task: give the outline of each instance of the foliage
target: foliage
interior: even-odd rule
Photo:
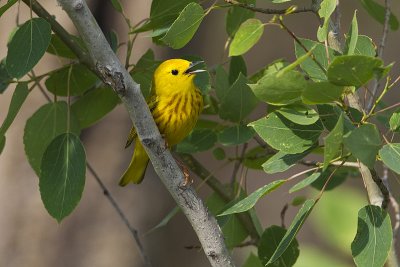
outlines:
[[[299,256],[299,246],[296,236],[313,211],[318,209],[318,201],[327,189],[335,191],[350,176],[360,177],[358,165],[362,163],[372,170],[379,165],[400,175],[400,143],[396,142],[400,126],[400,113],[396,112],[384,119],[384,125],[379,124],[379,114],[396,106],[386,106],[383,99],[388,91],[399,87],[398,80],[390,74],[393,64],[387,65],[377,54],[377,47],[371,38],[358,33],[366,31],[358,22],[359,14],[355,11],[343,44],[338,45],[330,39],[337,0],[324,0],[311,14],[319,16],[322,22],[315,32],[316,40],[300,38],[286,26],[286,16],[294,16],[295,7],[284,9],[271,19],[264,17],[255,18],[256,2],[252,0],[222,1],[206,4],[202,1],[153,0],[149,18],[133,27],[124,12],[124,6],[117,0],[111,0],[113,8],[122,15],[129,28],[126,65],[133,79],[140,84],[144,97],[150,96],[153,73],[160,62],[150,48],[134,65],[129,56],[137,34],[149,34],[156,45],[179,49],[188,44],[209,14],[222,9],[226,14],[227,46],[218,48],[229,56],[209,69],[209,74],[197,75],[195,82],[202,90],[206,106],[207,119],[201,119],[191,134],[175,147],[175,151],[182,154],[191,154],[205,151],[221,162],[234,162],[238,167],[229,186],[216,182],[229,193],[230,200],[217,189],[207,200],[211,212],[216,215],[230,249],[240,246],[250,235],[258,251],[258,256],[251,252],[243,266],[293,266]],[[76,47],[72,48],[56,30],[52,34],[51,20],[33,17],[20,25],[10,37],[6,58],[0,62],[0,93],[8,89],[12,83],[16,84],[7,114],[0,130],[0,154],[7,145],[6,135],[24,102],[29,101],[29,93],[43,84],[54,100],[42,106],[26,121],[23,140],[27,159],[39,178],[40,193],[45,207],[50,215],[60,222],[73,211],[80,201],[85,185],[86,158],[84,147],[79,137],[81,130],[93,126],[121,103],[116,93],[101,81],[87,64],[73,51],[77,49],[87,52],[81,37],[68,35]],[[345,250],[352,255],[357,266],[384,266],[392,244],[392,231],[390,217],[385,210],[377,206],[367,205],[359,210],[357,232],[351,246]],[[308,187],[319,189],[319,195],[294,198],[292,206],[302,205],[288,228],[273,226],[262,228],[254,208],[260,199],[304,175],[303,179],[292,184],[288,192],[293,193]],[[278,60],[266,63],[254,74],[247,74],[247,59],[243,56],[255,46],[263,36],[265,29],[277,26],[293,38],[294,63]],[[248,175],[243,169],[251,169],[269,174],[281,173],[289,177],[269,181],[251,193],[238,186],[239,178]],[[359,0],[369,15],[392,30],[398,29],[399,24],[395,14],[373,0]],[[32,71],[45,53],[61,58],[64,65],[37,76]],[[366,106],[351,104],[354,94],[367,94]],[[290,176],[285,171],[300,165],[308,166],[306,170]],[[268,113],[256,118],[254,110],[260,106],[267,106]],[[0,16],[11,8],[18,1],[9,1],[0,8]],[[179,211],[175,208],[156,228],[164,226]],[[377,96],[372,89],[376,83],[385,84]],[[279,10],[280,4],[291,0],[269,0]],[[114,51],[123,48],[114,35]],[[249,216],[251,224],[243,223],[241,215]],[[229,147],[237,149],[235,155]],[[185,58],[200,58],[196,55]],[[209,183],[208,177],[201,177]]]

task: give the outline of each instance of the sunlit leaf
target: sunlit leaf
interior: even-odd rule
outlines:
[[[272,73],[267,75],[263,77],[255,84],[248,84],[258,99],[270,104],[277,105],[286,105],[294,103],[300,101],[302,92],[307,86],[307,83],[302,74],[296,71],[289,71],[284,73],[278,72]]]
[[[352,55],[350,56],[339,56],[334,59],[327,70],[327,74],[329,81],[337,85],[348,86],[354,86],[358,88],[365,84],[372,79],[373,79],[379,68],[383,68],[383,61],[380,59],[372,57],[357,55]]]
[[[248,124],[253,127],[263,140],[267,142],[272,147],[288,154],[294,154],[303,152],[312,147],[317,141],[323,129],[323,127],[320,121],[311,125],[301,125],[293,123],[277,113],[272,113],[267,116],[252,123]]]
[[[379,150],[379,155],[382,160],[385,164],[388,167],[398,174],[400,174],[400,143],[389,143],[385,145]]]
[[[286,106],[278,109],[276,112],[282,115],[287,119],[297,124],[304,125],[310,125],[315,123],[319,120],[319,116],[317,112],[313,109],[310,107],[303,105],[289,105],[291,106]]]
[[[348,37],[346,41],[346,48],[345,46],[346,53],[347,55],[351,55],[355,54],[355,49],[357,44],[358,36],[358,29],[357,14],[357,10],[355,10],[350,29],[348,33]]]
[[[229,49],[229,56],[236,56],[241,55],[245,53],[255,45],[261,37],[263,33],[264,29],[264,24],[260,20],[256,19],[249,19],[243,22],[235,34]]]

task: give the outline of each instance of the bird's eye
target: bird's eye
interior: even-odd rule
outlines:
[[[178,75],[179,71],[178,73],[178,70],[174,69],[174,71],[173,69],[171,73],[174,75]]]

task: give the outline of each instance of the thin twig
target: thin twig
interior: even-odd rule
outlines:
[[[290,9],[276,9],[262,8],[256,7],[253,5],[251,5],[244,3],[239,2],[235,0],[224,0],[226,3],[256,12],[262,13],[265,14],[274,14],[278,15],[289,14],[301,13],[308,12],[314,12],[313,8],[309,7],[296,8]]]
[[[109,201],[113,208],[129,230],[135,241],[139,249],[139,253],[141,256],[144,262],[147,266],[151,266],[150,260],[149,259],[146,255],[144,251],[144,248],[140,240],[138,232],[130,223],[126,216],[107,188],[98,175],[92,166],[89,162],[86,163],[87,167],[89,171],[92,175],[102,190],[104,195]]]
[[[245,143],[242,148],[242,150],[239,159],[235,161],[235,162],[232,175],[231,178],[231,185],[233,189],[234,183],[235,183],[237,174],[241,165],[243,161],[244,156],[248,145],[248,143]]]
[[[384,52],[384,50],[388,33],[389,29],[389,23],[391,11],[390,6],[390,0],[385,0],[385,17],[383,31],[381,40],[378,49],[377,56],[382,59]],[[371,108],[373,104],[380,84],[378,79],[376,79],[373,86],[372,93],[371,97],[366,108],[367,113]]]
[[[296,35],[295,35],[293,31],[292,31],[284,24],[282,19],[280,17],[279,20],[279,24],[280,24],[282,28],[284,28],[289,35],[296,41],[296,43],[300,45],[306,53],[309,53],[309,51]],[[326,70],[322,65],[316,58],[312,52],[310,55],[310,57],[317,65],[323,72],[325,75],[327,71]]]

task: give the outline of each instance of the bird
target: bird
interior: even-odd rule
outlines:
[[[177,144],[190,134],[194,127],[203,108],[203,100],[200,89],[194,84],[194,78],[197,73],[207,71],[194,68],[204,61],[196,61],[192,62],[182,59],[170,59],[161,63],[156,69],[153,76],[152,87],[150,96],[147,101],[148,106],[155,122],[168,147],[171,147]],[[120,186],[125,186],[130,183],[139,184],[143,180],[147,166],[149,162],[149,158],[137,135],[135,128],[133,126],[126,141],[126,148],[135,140],[135,146],[132,158],[128,167],[122,176],[119,183]],[[185,180],[186,185],[187,174],[184,169]]]

